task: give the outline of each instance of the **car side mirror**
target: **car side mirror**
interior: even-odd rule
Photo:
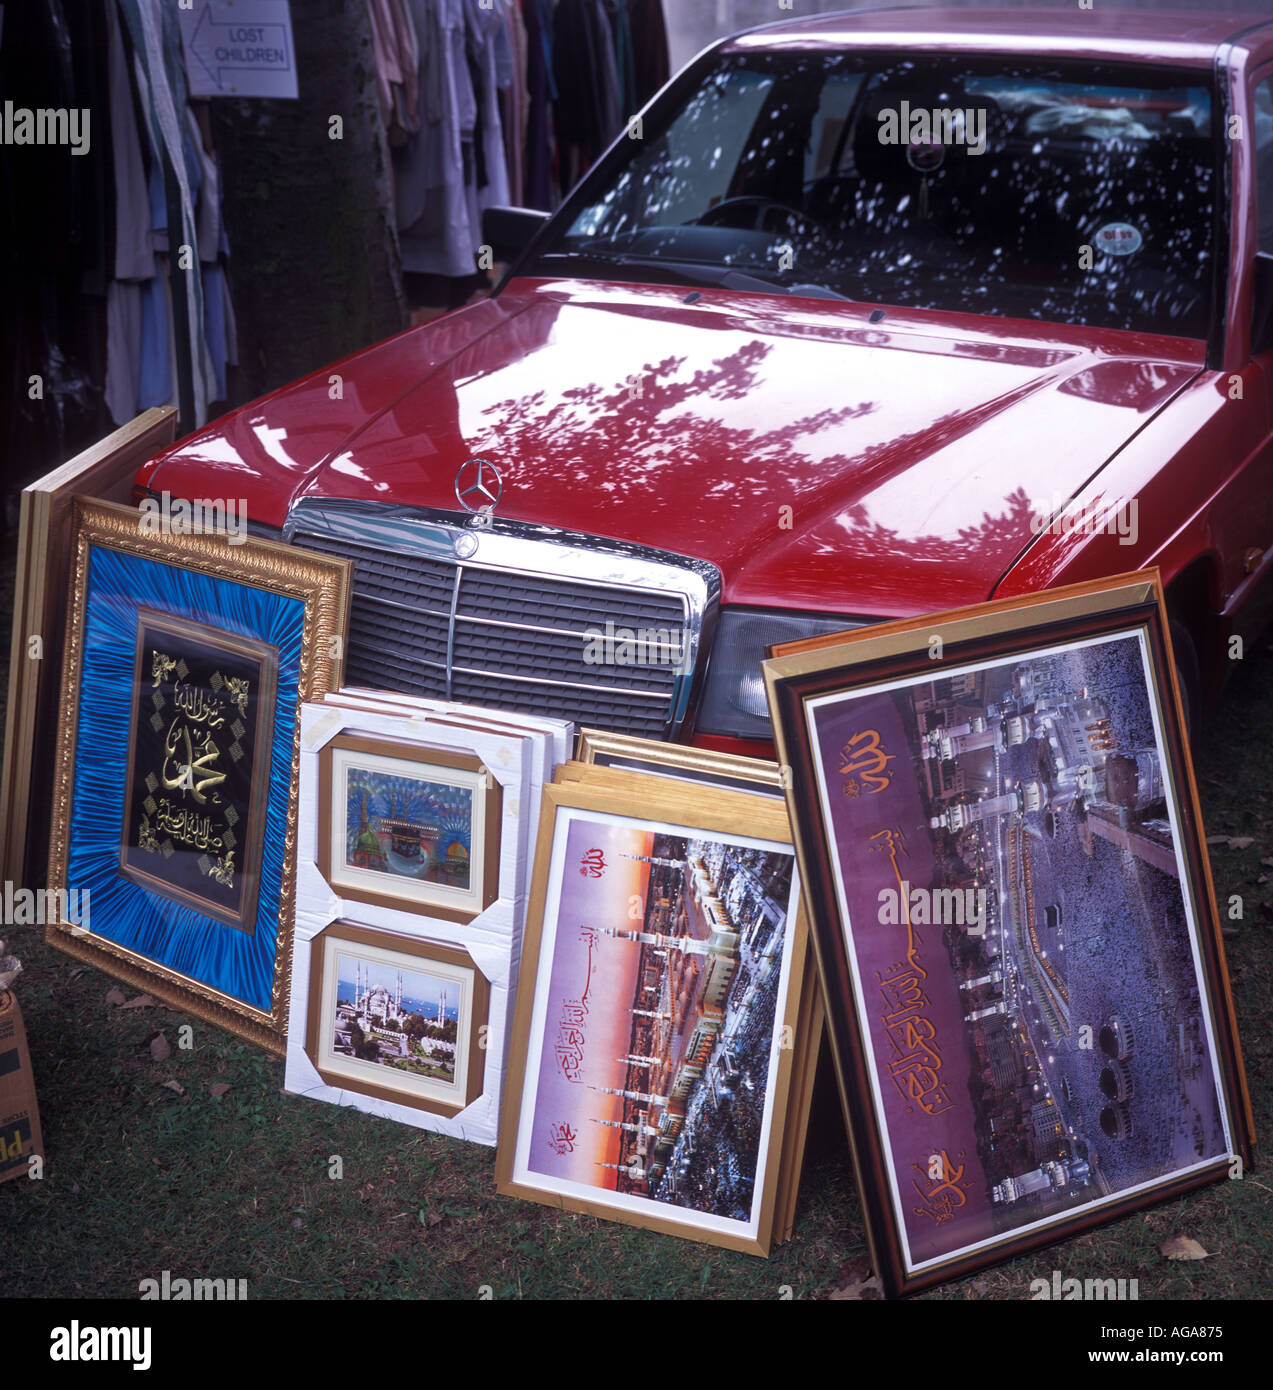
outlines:
[[[524,251],[549,218],[549,213],[538,210],[520,207],[488,207],[483,211],[482,224],[483,241],[492,248],[496,258],[503,260],[512,259]]]
[[[1273,346],[1273,253],[1261,250],[1255,256],[1252,300],[1251,349],[1253,355]]]

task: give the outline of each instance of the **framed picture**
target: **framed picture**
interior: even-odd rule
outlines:
[[[451,747],[349,733],[331,738],[319,754],[319,867],[333,890],[342,898],[466,923],[480,913],[498,896],[502,790],[476,754]]]
[[[50,943],[176,1006],[281,1053],[284,1048],[295,879],[300,702],[337,684],[336,653],[349,608],[349,563],[271,543],[209,535],[167,535],[141,528],[136,509],[77,499],[74,514],[71,594],[54,785],[49,881],[59,912],[46,931]]]
[[[774,762],[673,743],[659,742],[611,732],[584,728],[579,731],[576,759],[583,764],[622,769],[781,797],[783,793],[780,767]]]
[[[776,762],[597,730],[580,729],[576,761],[559,765],[554,780],[622,785],[624,777],[648,774],[709,787],[731,787],[782,799],[782,770]],[[772,1231],[773,1245],[789,1240],[793,1232],[810,1117],[813,1090],[824,1033],[824,1016],[815,960],[811,952],[806,955],[805,978],[800,989],[801,1009],[793,1039],[793,1062],[784,1127],[784,1150],[780,1165],[781,1178]],[[798,898],[797,914],[801,934],[807,930],[803,900]],[[643,794],[639,780],[630,783],[634,801]]]
[[[69,569],[73,497],[78,494],[127,503],[138,466],[174,441],[177,414],[174,406],[148,410],[63,465],[24,488],[21,495],[3,763],[0,773],[0,879],[34,888],[44,884],[48,864],[52,782],[46,771],[54,764],[58,718],[57,681],[62,662],[62,640],[66,622],[66,577]]]
[[[460,947],[378,931],[341,920],[329,925],[311,941],[310,990],[306,1050],[321,1078],[329,1085],[447,1116],[457,1114],[481,1094],[484,1059],[482,1041],[489,1017],[490,985],[470,954]]]
[[[764,668],[781,759],[792,768],[788,797],[871,1246],[886,1292],[903,1295],[1090,1229],[1094,1225],[1238,1173],[1250,1162],[1251,1122],[1215,905],[1157,574],[1126,576],[777,649]]]
[[[754,1253],[768,1253],[782,1187],[782,1161],[805,952],[789,828],[783,808],[758,795],[659,784],[651,777],[638,804],[624,772],[615,786],[562,782],[545,788],[514,1022],[496,1171],[500,1192]]]

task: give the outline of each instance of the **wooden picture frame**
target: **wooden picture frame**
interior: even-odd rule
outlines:
[[[483,1040],[489,1026],[490,984],[468,951],[457,945],[376,930],[340,919],[327,925],[311,942],[310,980],[305,1050],[322,1080],[331,1086],[445,1116],[457,1115],[482,1094],[485,1059]],[[397,1019],[380,1014],[388,1031],[377,1033],[381,1055],[388,1041],[407,1048],[402,1057],[410,1058],[413,1050],[408,1032],[414,1011],[403,1008],[403,1001],[436,1005],[438,1022],[447,1023],[450,1009],[455,1007],[455,1038],[434,1043],[438,1057],[451,1056],[449,1081],[399,1068],[396,1062],[361,1058],[354,1049],[367,1045],[366,1035],[376,1030],[368,1011],[379,1003],[398,1012]],[[341,961],[354,961],[358,972],[367,971],[364,998],[341,999],[348,983],[341,975]],[[373,985],[371,980],[395,977],[399,983],[396,1000],[391,985]],[[353,1029],[341,1029],[337,1021],[355,1024],[365,1040],[355,1045]],[[430,1050],[423,1032],[416,1046]],[[430,1002],[421,998],[426,992],[435,996]],[[422,1024],[429,1022],[424,1014],[416,1014]],[[450,990],[460,994],[457,1005]],[[361,981],[353,981],[357,996]]]
[[[578,734],[576,761],[560,764],[554,780],[595,782],[594,768],[606,768],[602,780],[614,785],[615,774],[652,775],[694,783],[706,787],[742,788],[779,799],[784,797],[782,769],[777,762],[586,728]],[[809,950],[805,960],[805,977],[801,989],[801,1013],[795,1030],[792,1080],[784,1128],[784,1152],[781,1164],[782,1181],[775,1213],[772,1240],[775,1245],[792,1238],[810,1119],[813,1091],[824,1033],[824,1013],[815,957]],[[802,931],[807,932],[806,908],[802,894],[797,909]],[[641,783],[633,782],[634,795],[640,795]]]
[[[781,768],[775,762],[681,744],[643,739],[637,737],[583,727],[578,734],[576,761],[583,764],[620,769],[693,781],[699,784],[782,796]]]
[[[1252,1122],[1160,582],[1152,570],[776,648],[764,671],[780,758],[791,770],[787,794],[873,1260],[888,1295],[906,1295],[1046,1245],[1240,1171],[1251,1162]]]
[[[300,704],[339,684],[338,650],[347,625],[351,572],[349,563],[271,542],[211,535],[163,535],[141,527],[137,510],[77,497],[73,515],[71,593],[67,622],[48,877],[57,912],[45,931],[48,943],[165,1001],[280,1054],[285,1048],[295,886]],[[179,695],[173,687],[154,705],[158,669],[138,671],[139,631],[156,618],[232,660],[235,651],[265,666],[258,700],[257,741],[247,748],[235,700],[221,700],[239,677],[213,660],[206,682]],[[171,795],[164,834],[133,863],[149,863],[152,875],[122,872],[121,846],[141,843],[132,814],[157,814],[131,801],[148,791]],[[227,867],[232,879],[247,867],[250,881],[242,907],[214,913],[189,884],[210,884]],[[133,738],[143,713],[163,742],[138,786],[134,781]],[[253,766],[233,798],[224,800],[231,765],[246,758]],[[258,836],[248,802],[258,793],[265,799]],[[227,866],[223,851],[242,852],[245,823],[250,865],[238,856]],[[163,654],[183,681],[181,652]],[[179,724],[193,735],[188,758]],[[212,854],[211,836],[224,841]],[[165,749],[174,737],[175,760]]]
[[[790,1155],[789,1108],[804,980],[804,917],[794,910],[797,888],[784,808],[760,795],[688,786],[594,768],[594,780],[545,786],[524,941],[496,1166],[497,1187],[502,1193],[764,1256],[785,1217],[782,1159]],[[737,923],[722,903],[744,887],[728,865],[746,861],[768,886],[765,898],[744,905]],[[643,783],[639,811],[633,811],[632,780]],[[663,1090],[634,1090],[637,1075]],[[622,1045],[658,1049],[617,1055]],[[662,922],[681,934],[646,930]]]
[[[498,897],[502,803],[502,789],[475,753],[443,746],[345,732],[326,742],[318,756],[318,866],[331,888],[341,898],[463,923],[480,915]],[[352,797],[357,794],[361,801],[360,830],[350,829]],[[423,805],[428,825],[413,823],[411,815]],[[403,814],[396,817],[395,795],[402,796]],[[416,866],[433,878],[410,874]],[[350,863],[351,854],[366,862]],[[387,795],[390,804],[377,809]]]
[[[52,781],[45,772],[54,764],[58,722],[57,687],[61,666],[67,602],[66,577],[70,564],[72,498],[77,494],[123,503],[130,500],[134,478],[141,464],[174,442],[177,410],[172,406],[150,409],[21,491],[3,764],[0,773],[0,879],[35,888],[45,884],[49,853],[49,828],[52,815]]]

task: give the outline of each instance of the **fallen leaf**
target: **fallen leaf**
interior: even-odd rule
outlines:
[[[829,1300],[837,1301],[842,1300],[860,1300],[864,1301],[882,1299],[882,1288],[878,1278],[873,1277],[863,1282],[845,1285],[832,1290],[827,1296]]]
[[[107,993],[105,997],[105,1002],[110,1005],[117,1006],[121,1005],[125,1003],[125,997],[121,991],[116,988],[112,988]]]
[[[212,1097],[218,1099],[231,1089],[230,1085],[226,1083],[214,1083],[210,1088],[210,1093]]]
[[[159,1032],[152,1037],[149,1042],[149,1050],[153,1061],[160,1062],[168,1059],[171,1054],[171,1046],[163,1033]]]
[[[1212,846],[1227,845],[1230,837],[1226,835],[1215,835],[1206,837],[1206,844]]]
[[[1246,849],[1255,842],[1254,837],[1248,836],[1239,836],[1228,838],[1228,848],[1235,850],[1239,850]]]
[[[165,1087],[172,1090],[178,1095],[184,1095],[185,1091],[184,1087],[174,1079],[170,1079],[159,1084]]]
[[[1260,860],[1261,865],[1269,868],[1273,868],[1273,857],[1265,857]]]
[[[832,1286],[826,1297],[830,1300],[854,1300],[878,1298],[882,1297],[879,1282],[874,1276],[868,1259],[859,1257],[845,1261],[838,1269]]]
[[[430,1213],[428,1217],[428,1224],[430,1227],[434,1227],[442,1222],[444,1218],[442,1214],[434,1212],[436,1213]]]
[[[124,1009],[144,1008],[153,1007],[155,1003],[154,999],[147,994],[141,994],[129,1000],[121,1006]]]
[[[1210,1257],[1210,1252],[1206,1251],[1201,1244],[1189,1237],[1176,1236],[1170,1238],[1161,1245],[1161,1253],[1169,1260],[1185,1261],[1200,1260]]]
[[[68,982],[72,982],[85,973],[85,968],[78,968],[71,971],[68,976]]]

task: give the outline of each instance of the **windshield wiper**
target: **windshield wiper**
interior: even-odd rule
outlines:
[[[583,259],[610,265],[639,267],[663,270],[691,283],[700,283],[733,290],[789,294],[798,296],[848,301],[849,297],[827,286],[809,282],[791,283],[779,278],[772,278],[735,267],[684,261],[588,247],[572,251],[557,251],[545,253],[540,259],[545,261]]]

